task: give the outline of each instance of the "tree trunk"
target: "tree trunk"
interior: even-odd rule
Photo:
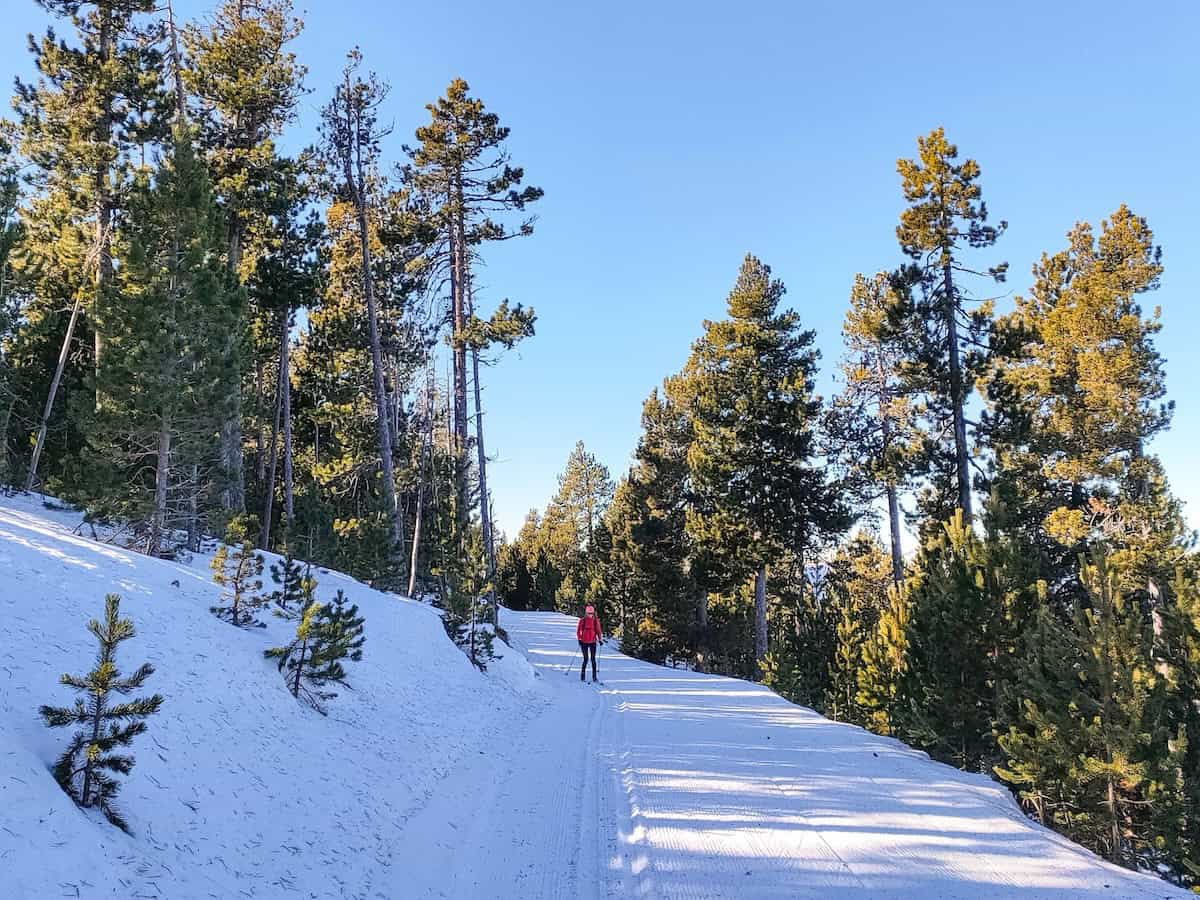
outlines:
[[[415,519],[407,594],[410,598],[414,596],[419,563],[419,551],[424,511],[427,465],[431,471],[434,415],[434,380],[432,363],[427,368],[426,402],[426,424],[418,466]],[[430,470],[429,477],[433,477]]]
[[[200,551],[201,538],[198,505],[198,498],[200,487],[199,467],[193,463],[191,469],[188,502],[188,535],[187,539],[189,551],[195,553]]]
[[[765,564],[758,569],[755,576],[755,661],[760,667],[763,662],[767,653],[768,647],[767,612],[767,570]],[[761,668],[755,674],[756,680],[761,677]]]
[[[95,237],[96,267],[92,317],[94,336],[94,363],[97,380],[96,407],[100,407],[102,401],[99,378],[104,348],[104,297],[112,275],[111,241],[112,200],[109,191],[109,168],[103,165],[98,167],[93,174],[96,216]],[[114,40],[111,8],[99,4],[98,11],[101,18],[98,41],[99,63],[106,67],[111,57]],[[100,100],[103,105],[100,120],[97,124],[96,139],[98,144],[108,145],[112,143],[112,107],[114,100],[111,92]]]
[[[75,300],[64,338],[56,368],[49,387],[46,401],[36,437],[25,486],[26,491],[32,491],[37,481],[37,472],[41,454],[43,450],[49,421],[66,363],[69,357],[71,343],[82,305],[82,296]]]
[[[93,778],[94,765],[91,756],[85,751],[85,758],[84,775],[81,793],[81,806],[85,808],[91,805],[91,785]],[[104,710],[104,706],[100,697],[94,697],[95,706],[93,712],[93,728],[91,744],[95,744],[99,737]]]
[[[422,451],[421,463],[418,468],[418,488],[417,493],[414,526],[407,593],[410,598],[414,596],[415,590],[419,560],[419,548],[422,530],[425,487],[424,447]]]
[[[972,519],[972,504],[969,468],[969,450],[967,442],[964,407],[965,395],[957,329],[957,305],[955,297],[951,265],[947,262],[943,267],[943,299],[946,324],[950,372],[951,401],[953,417],[958,503],[963,512],[964,519],[968,522]]]
[[[290,390],[290,332],[291,318],[290,314],[286,317],[281,346],[281,369],[283,448],[283,477],[285,528],[290,535],[294,517],[293,455]]]
[[[403,559],[403,528],[396,494],[390,423],[388,412],[382,353],[374,288],[365,191],[366,187],[361,158],[359,159],[357,178],[351,167],[350,157],[344,159],[344,174],[353,194],[357,215],[359,235],[362,288],[367,307],[369,338],[371,352],[379,447],[382,471],[382,490],[385,507],[392,523],[393,548],[390,555],[395,559]]]
[[[904,566],[901,543],[899,502],[897,488],[890,483],[886,489],[888,508],[892,569],[894,583],[898,588],[903,579]]]
[[[0,419],[0,484],[9,485],[9,432],[13,409],[15,402],[15,396],[6,384],[5,389],[8,394],[8,398],[3,415]]]
[[[242,442],[241,403],[241,369],[236,343],[241,324],[240,320],[234,322],[225,337],[224,351],[230,372],[230,388],[222,414],[219,440],[222,474],[221,504],[225,510],[237,513],[245,511],[244,464]],[[229,209],[227,223],[227,267],[231,277],[240,282],[239,275],[243,226],[239,210]]]
[[[268,550],[273,514],[277,460],[277,446],[283,406],[283,381],[287,377],[281,352],[279,373],[277,380],[276,400],[269,445],[267,471],[263,486],[265,495],[263,520],[261,526],[259,544],[260,549]],[[285,318],[282,342],[287,343],[287,326]]]
[[[260,489],[266,479],[266,460],[264,432],[262,409],[264,401],[263,378],[263,367],[262,360],[258,359],[255,363],[255,400],[254,405],[255,413],[255,448],[256,456],[255,469],[256,479]]]
[[[1122,854],[1120,827],[1114,783],[1111,777],[1107,779],[1107,803],[1109,807],[1110,821],[1110,836],[1111,844],[1109,856],[1110,861],[1118,865],[1122,864],[1123,852]]]
[[[170,471],[170,459],[172,436],[170,416],[165,410],[161,413],[155,477],[155,489],[154,504],[151,521],[150,533],[147,544],[147,554],[154,557],[159,553],[162,536],[167,526],[167,506]]]
[[[452,179],[452,203],[450,231],[452,313],[454,334],[453,347],[453,378],[455,454],[456,462],[457,515],[461,531],[465,532],[469,516],[469,465],[467,460],[468,426],[466,371],[466,348],[462,338],[468,316],[468,279],[462,187],[461,179]]]
[[[476,439],[480,516],[481,527],[487,568],[488,602],[493,625],[498,625],[498,596],[495,588],[496,562],[494,542],[489,503],[486,472],[486,458],[483,429],[483,414],[481,402],[481,392],[478,349],[471,349],[474,385],[474,398],[476,417]]]

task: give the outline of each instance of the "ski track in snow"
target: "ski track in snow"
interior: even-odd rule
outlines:
[[[1116,868],[1024,817],[1002,785],[930,761],[925,754],[852,726],[833,723],[752,683],[642,663],[605,648],[600,652],[602,724],[587,737],[588,776],[599,782],[597,887],[580,884],[576,893],[530,894],[503,880],[493,880],[493,896],[637,897],[652,900],[782,900],[788,898],[867,900],[1074,900],[1103,897],[1149,900],[1190,896],[1154,878]],[[548,613],[507,613],[503,623],[550,689],[549,708],[563,725],[559,740],[583,741],[571,722],[597,688],[578,684],[574,620]],[[531,789],[547,772],[540,762],[532,759],[525,776]],[[522,817],[512,823],[515,830],[544,827]],[[559,673],[566,664],[573,670],[566,679]]]
[[[599,685],[581,684],[574,620],[551,613],[502,613],[512,644],[483,676],[446,639],[432,609],[371,590],[337,573],[319,571],[321,597],[342,586],[367,617],[365,660],[349,667],[351,683],[323,718],[293,700],[261,649],[279,643],[289,625],[273,620],[265,630],[235,630],[208,614],[217,594],[202,555],[189,564],[156,561],[73,534],[78,514],[46,510],[35,497],[0,498],[0,856],[0,900],[191,898],[410,900],[784,900],[1081,900],[1100,897],[1155,900],[1192,896],[1153,878],[1114,867],[1023,817],[1002,785],[937,764],[898,742],[830,721],[747,682],[655,666],[601,648]],[[84,672],[95,656],[85,625],[114,589],[139,633],[122,651],[126,668],[148,659],[158,670],[146,686],[167,700],[133,748],[138,762],[117,802],[134,829],[131,838],[77,808],[58,789],[47,770],[70,735],[40,725],[38,704],[70,702],[72,694],[55,683],[61,671]]]

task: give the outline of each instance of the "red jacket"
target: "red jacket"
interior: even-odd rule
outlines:
[[[588,617],[586,616],[579,620],[577,627],[577,639],[582,643],[594,643],[598,641],[602,638],[602,630],[600,621],[597,616]]]

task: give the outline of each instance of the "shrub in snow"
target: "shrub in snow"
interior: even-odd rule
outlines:
[[[106,615],[103,623],[93,619],[87,626],[100,643],[96,667],[83,678],[64,673],[60,681],[83,695],[72,708],[41,706],[39,712],[49,727],[82,726],[52,770],[61,787],[81,806],[99,808],[110,822],[127,831],[127,824],[111,804],[121,785],[110,773],[127,774],[135,764],[132,756],[112,752],[118,747],[127,746],[146,729],[145,719],[160,709],[163,697],[156,695],[119,703],[111,703],[113,693],[127,695],[140,687],[155,669],[146,663],[128,677],[122,677],[115,662],[117,646],[134,635],[132,621],[119,618],[119,595],[109,594],[106,598]]]
[[[327,688],[333,684],[347,684],[342,660],[361,661],[365,620],[359,615],[357,605],[348,605],[344,592],[339,589],[334,601],[328,604],[308,603],[301,614],[294,639],[287,646],[266,650],[265,657],[278,659],[278,668],[293,696],[304,700],[320,713],[325,714],[324,701],[338,696]]]
[[[274,614],[282,618],[295,619],[313,602],[317,581],[311,574],[311,565],[306,562],[303,566],[293,555],[289,544],[285,550],[285,556],[279,563],[270,565],[271,578],[279,587],[269,595]]]
[[[251,535],[255,530],[252,519],[239,515],[230,522],[223,542],[212,559],[211,566],[215,582],[224,588],[222,595],[223,605],[211,607],[211,611],[219,617],[239,627],[263,626],[255,617],[255,612],[266,604],[266,600],[259,592],[262,587],[263,558],[255,550]]]

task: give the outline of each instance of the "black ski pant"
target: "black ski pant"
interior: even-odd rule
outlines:
[[[580,646],[583,656],[583,661],[581,666],[580,675],[582,681],[584,679],[589,658],[591,662],[593,680],[597,680],[597,669],[596,654],[597,644],[594,642],[586,643],[581,641]]]

